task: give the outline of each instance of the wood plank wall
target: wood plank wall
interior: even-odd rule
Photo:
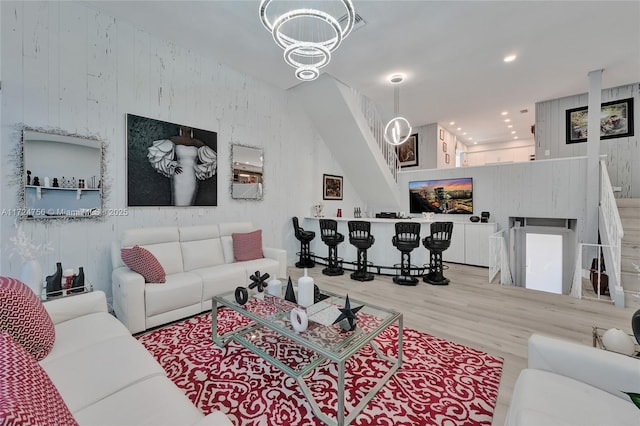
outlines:
[[[602,102],[606,102],[629,98],[634,98],[634,110],[635,132],[634,136],[602,140],[600,153],[606,155],[606,163],[612,185],[621,187],[622,191],[615,195],[621,198],[640,198],[640,139],[638,135],[640,122],[640,82],[602,90]],[[542,159],[559,158],[586,155],[586,143],[566,144],[566,131],[565,114],[566,110],[588,105],[588,93],[566,97],[536,103],[536,159]],[[550,155],[544,155],[548,149]],[[606,69],[604,74],[606,78]]]
[[[129,208],[127,216],[111,215],[103,221],[47,222],[23,222],[27,234],[37,243],[51,242],[56,252],[40,259],[46,274],[52,273],[58,260],[67,268],[83,266],[94,285],[110,294],[111,276],[110,245],[126,228],[217,223],[222,221],[249,220],[263,230],[265,244],[287,249],[291,260],[300,248],[291,231],[291,215],[306,216],[322,198],[322,173],[343,175],[342,169],[290,94],[220,63],[207,52],[196,52],[149,34],[130,23],[118,20],[81,2],[2,2],[2,103],[0,160],[2,167],[1,207],[8,210],[19,207],[13,154],[18,146],[21,125],[96,136],[107,142],[105,183],[110,195],[105,207],[116,212],[127,207],[125,115],[130,113],[218,132],[218,208]],[[232,200],[230,194],[230,146],[233,142],[264,148],[265,166],[264,202]],[[22,261],[17,258],[7,259],[6,242],[15,234],[14,217],[9,214],[0,217],[0,273],[18,277]],[[349,211],[356,205],[364,206],[345,176],[345,192],[343,202],[325,202],[327,212],[339,207]]]

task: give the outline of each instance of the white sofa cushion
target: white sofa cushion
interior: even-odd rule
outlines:
[[[165,284],[145,284],[145,295],[146,317],[152,316],[195,304],[201,303],[202,291],[202,281],[199,275],[192,272],[182,272],[167,275]]]
[[[153,254],[164,269],[166,275],[168,275],[183,272],[183,268],[182,251],[179,242],[168,242],[166,243],[161,243],[141,246]]]
[[[616,425],[640,425],[640,410],[631,403],[602,390],[579,381],[560,375],[541,370],[525,369],[520,374],[514,390],[506,424],[526,426],[563,425],[589,426]]]
[[[40,363],[54,383],[70,409],[73,413],[125,388],[133,383],[155,375],[164,376],[165,372],[144,347],[129,335],[110,338],[52,359],[45,358]],[[77,320],[82,322],[82,317]]]
[[[224,264],[207,268],[203,268],[193,272],[201,277],[203,283],[202,296],[203,303],[209,300],[214,296],[225,292],[232,291],[239,286],[247,287],[248,283],[244,265],[228,264]],[[210,305],[207,306],[202,309],[208,309]]]
[[[78,319],[66,321],[56,325],[56,338],[52,350],[49,355],[42,361],[46,363],[69,354],[77,351],[83,348],[91,346],[103,341],[118,337],[130,336],[130,333],[124,325],[114,317],[105,312],[103,313],[94,313],[85,315]],[[49,304],[45,302],[45,306]]]
[[[184,425],[195,424],[203,418],[202,414],[174,384],[167,378],[163,376],[157,376],[132,385],[91,405],[73,413],[78,422],[82,424],[113,426],[118,425]],[[232,425],[228,419],[221,417],[219,425]]]
[[[234,262],[234,260],[233,241],[231,236],[222,236],[221,239],[221,244],[222,244],[225,263],[229,264]]]
[[[205,240],[182,242],[181,244],[185,271],[192,271],[196,269],[208,267],[217,265],[221,265],[225,263],[222,245],[220,238],[214,238]]]

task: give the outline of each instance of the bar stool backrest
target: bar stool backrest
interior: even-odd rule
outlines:
[[[364,240],[369,239],[371,226],[370,222],[364,221],[348,221],[349,237],[351,239],[362,239]]]
[[[392,240],[393,245],[394,245],[400,249],[406,249],[415,248],[420,245],[420,232],[421,224],[417,222],[396,222],[395,227],[396,234]]]
[[[324,239],[327,237],[332,238],[336,236],[338,232],[337,231],[337,221],[330,219],[320,219],[321,238]]]
[[[430,228],[432,241],[433,240],[450,241],[451,239],[453,226],[453,222],[432,222]]]

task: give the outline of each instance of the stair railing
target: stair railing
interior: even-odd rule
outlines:
[[[399,161],[394,146],[387,143],[384,138],[384,129],[385,125],[380,115],[374,102],[369,98],[359,93],[355,89],[351,88],[352,92],[356,98],[369,127],[388,167],[395,181],[397,182],[397,176],[399,169]]]
[[[609,286],[611,297],[614,301],[616,306],[624,307],[624,294],[621,281],[621,243],[624,233],[612,187],[605,162],[600,160],[600,195],[599,218],[599,232],[602,243],[603,254],[609,278]]]

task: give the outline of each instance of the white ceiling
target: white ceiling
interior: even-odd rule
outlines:
[[[588,92],[588,71],[604,69],[603,88],[640,82],[640,1],[389,1],[353,0],[356,11],[367,24],[351,34],[333,54],[331,63],[322,70],[376,101],[386,117],[390,118],[393,108],[393,87],[385,80],[393,72],[404,72],[408,77],[400,87],[400,111],[415,126],[437,122],[465,139],[470,136],[480,143],[513,141],[512,129],[522,139],[531,139],[530,127],[535,122],[535,102]],[[88,1],[91,5],[147,31],[156,36],[214,57],[222,63],[284,89],[300,84],[284,61],[281,50],[261,23],[258,14],[259,0],[236,0],[186,1]],[[514,127],[508,130],[501,111],[508,111]],[[503,56],[512,53],[519,55],[515,62],[503,63]]]

